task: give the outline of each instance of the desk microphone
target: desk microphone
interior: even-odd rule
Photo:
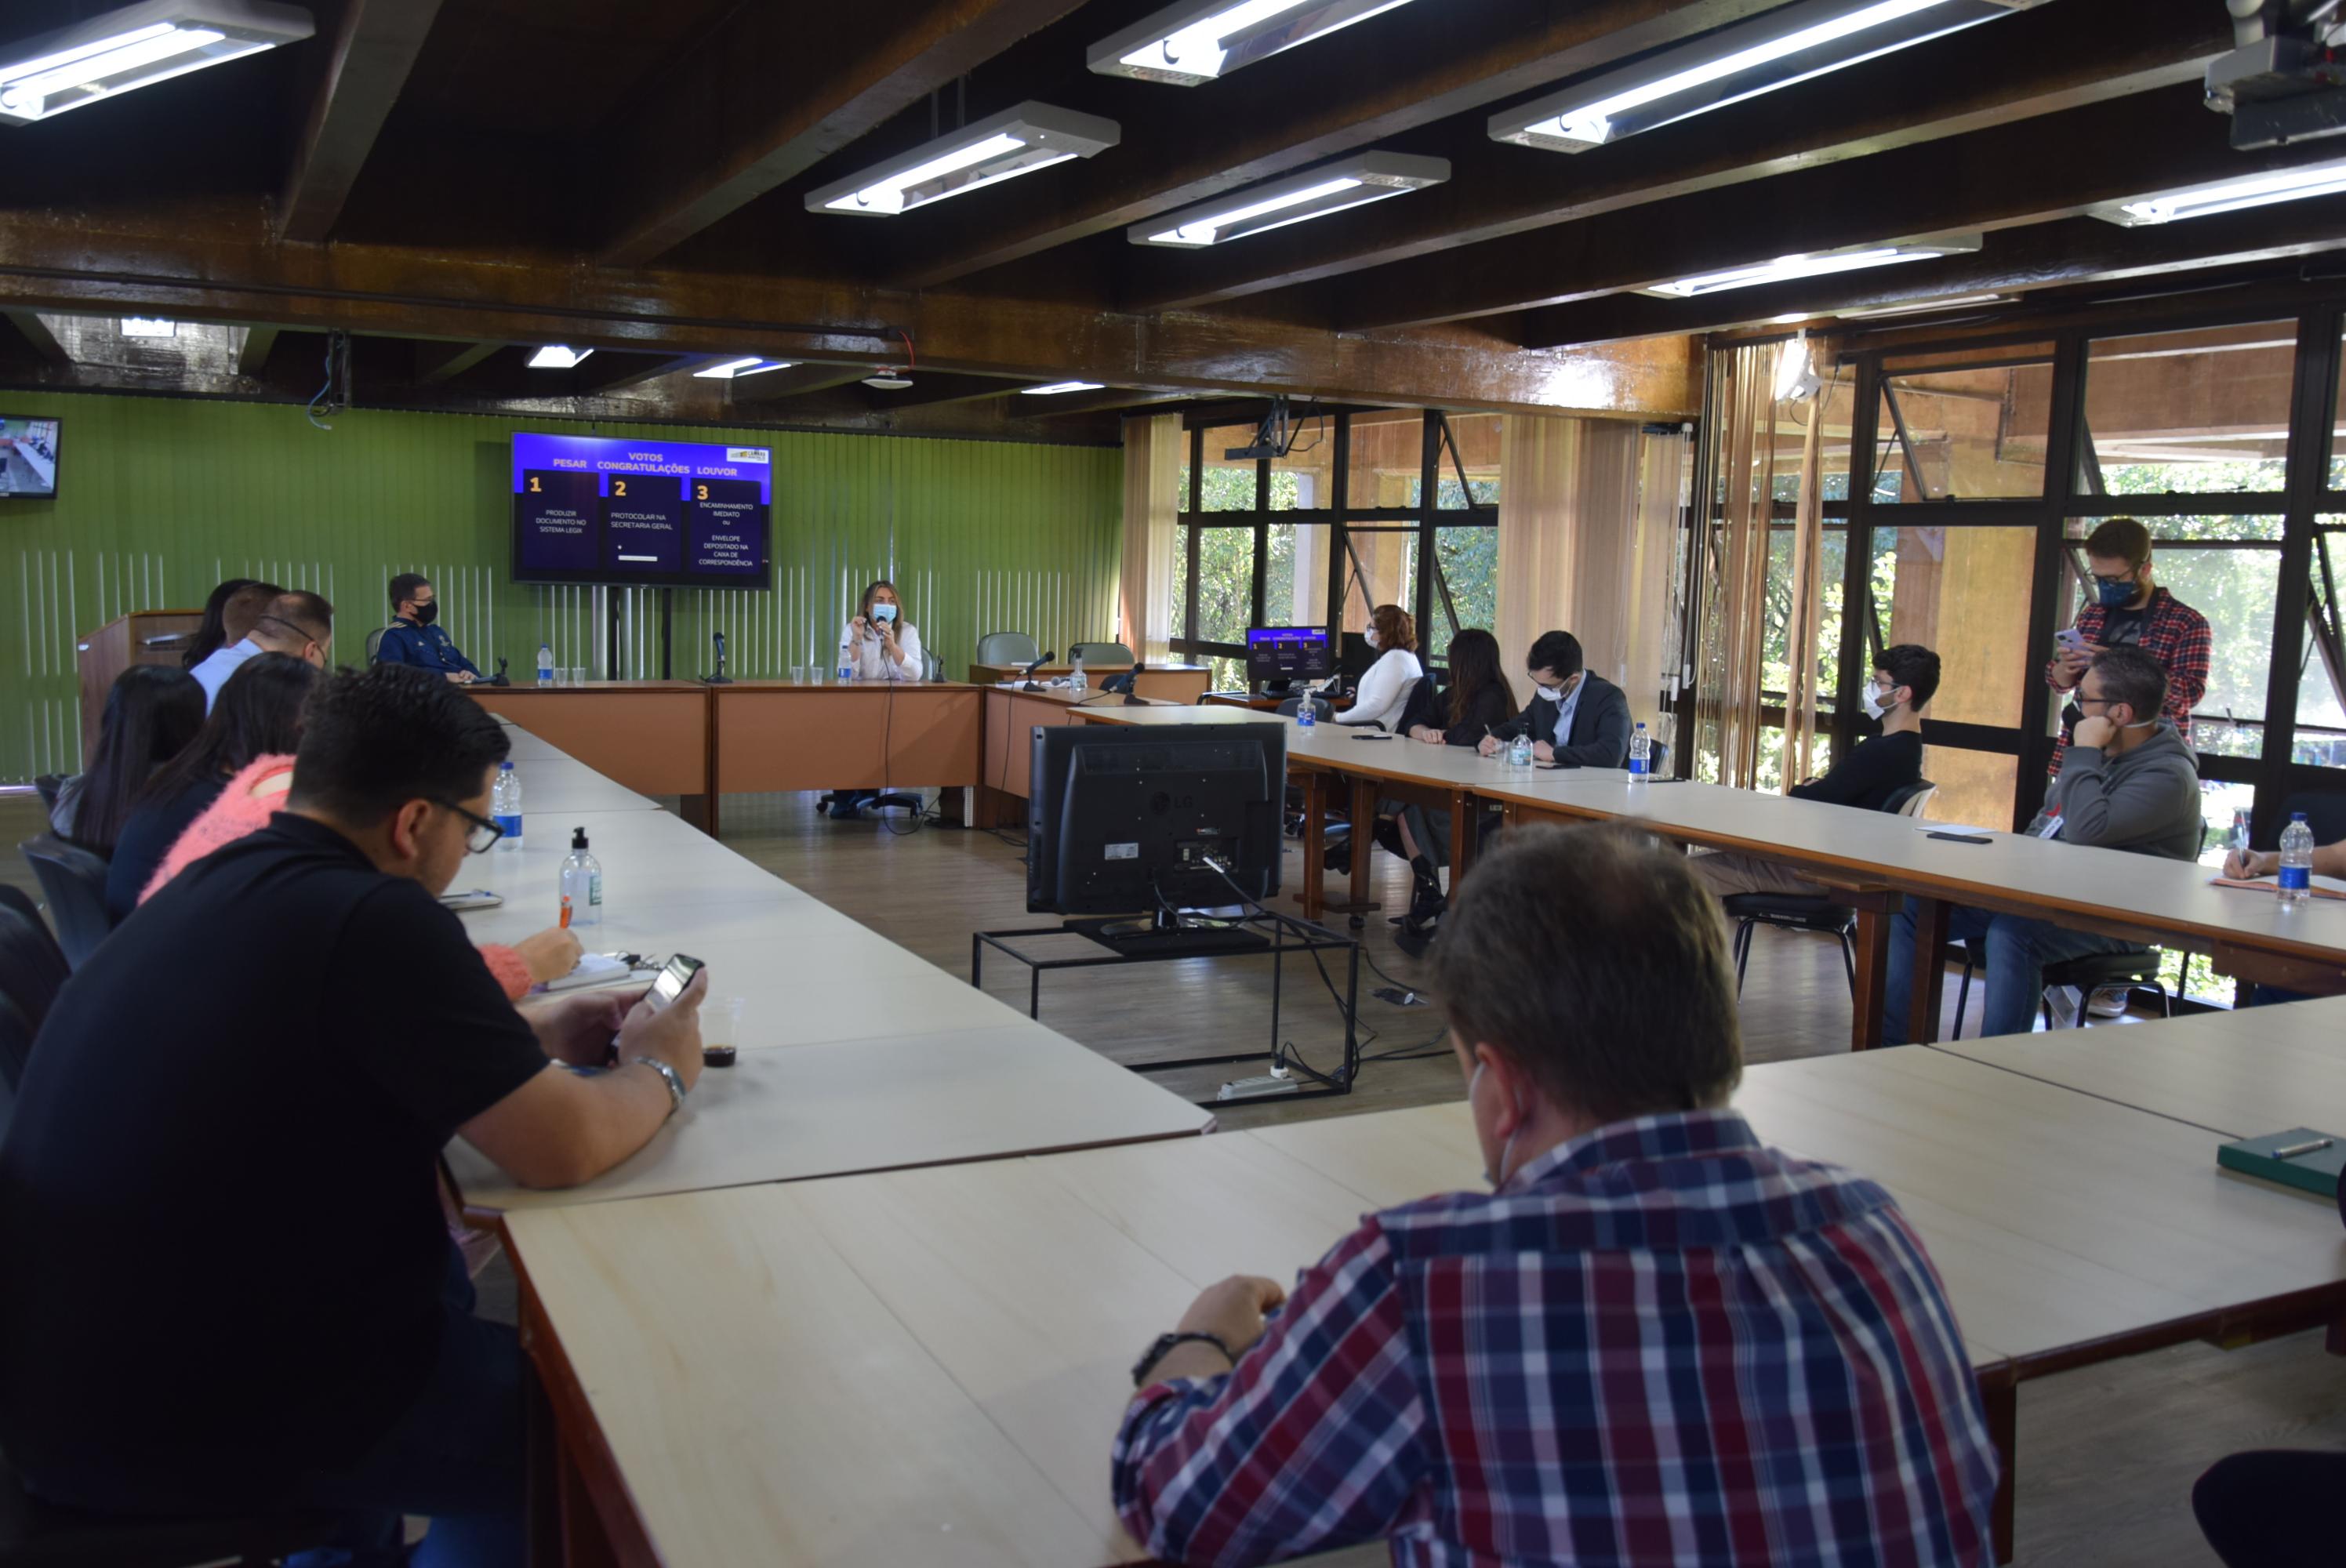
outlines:
[[[1130,670],[1125,674],[1105,679],[1102,683],[1102,693],[1121,692],[1124,696],[1123,707],[1148,706],[1148,700],[1138,697],[1137,693],[1137,677],[1145,668],[1145,659],[1136,659]]]
[[[486,681],[487,685],[497,687],[509,687],[511,684],[506,673],[509,661],[507,657],[500,656],[496,658],[497,672]]]
[[[1034,672],[1055,657],[1054,651],[1045,651],[1020,672],[1020,679],[1025,683],[1016,688],[1025,691],[1039,691],[1046,688],[1033,679]]]
[[[704,684],[733,684],[731,678],[725,673],[726,657],[726,635],[720,630],[712,633],[716,667],[714,673],[702,678]]]

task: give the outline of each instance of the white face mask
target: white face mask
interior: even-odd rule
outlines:
[[[1372,626],[1363,633],[1363,638],[1365,645],[1372,649],[1377,648],[1379,645],[1378,633]]]
[[[1885,694],[1878,687],[1868,686],[1863,700],[1863,709],[1869,718],[1880,720],[1889,709],[1897,706],[1894,696]]]
[[[1565,696],[1564,688],[1560,687],[1540,687],[1538,696],[1552,702],[1561,703]]]
[[[872,607],[872,619],[882,622],[892,622],[896,617],[898,606],[888,602],[875,602]]]
[[[1486,1168],[1483,1174],[1485,1181],[1495,1192],[1503,1190],[1509,1174],[1508,1166],[1514,1144],[1521,1130],[1520,1121],[1515,1132],[1511,1134],[1504,1143],[1494,1168]],[[1474,1073],[1470,1077],[1466,1098],[1471,1107],[1482,1074],[1488,1064],[1486,1060],[1478,1060]]]

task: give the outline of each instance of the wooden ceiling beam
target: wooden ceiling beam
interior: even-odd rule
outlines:
[[[240,375],[257,376],[262,373],[280,334],[280,329],[272,325],[252,325],[245,329],[245,336],[238,349],[236,370]]]
[[[1304,299],[1305,290],[1261,297],[1256,308],[1286,302],[1346,331],[1388,330],[1564,303],[1751,263],[1796,249],[1805,251],[2052,221],[2108,199],[2334,158],[2336,151],[2320,140],[2248,154],[2229,148],[2228,119],[2207,111],[2198,84],[2185,84],[2060,113],[1444,251],[1332,280],[1333,300]],[[1919,278],[1944,262],[1905,263]]]
[[[1021,379],[935,373],[924,368],[913,372],[913,386],[895,392],[872,390],[873,407],[884,409],[979,401],[1015,394],[1023,385],[1039,384]]]
[[[442,0],[344,0],[342,19],[313,93],[278,204],[280,236],[291,241],[322,242],[332,229],[440,9]]]
[[[1682,416],[1698,403],[1698,352],[1684,341],[1534,355],[1482,328],[1341,334],[1293,322],[1200,314],[1148,320],[1056,300],[900,293],[823,280],[693,271],[612,270],[505,250],[470,254],[341,241],[331,249],[277,245],[247,205],[224,202],[210,212],[144,233],[89,227],[76,215],[15,214],[0,248],[0,309],[161,314],[198,321],[276,321],[289,329],[456,340],[487,352],[501,343],[566,342],[584,347],[821,359],[846,365],[903,363],[899,332],[911,335],[922,369],[1044,380],[1086,379],[1175,391],[1314,396],[1331,402],[1442,404],[1535,412]],[[443,378],[474,349],[457,348],[437,362]]]
[[[503,341],[425,341],[415,344],[415,368],[411,381],[419,386],[443,383],[466,373],[507,345]],[[396,327],[388,325],[382,330],[395,333]]]
[[[62,366],[71,364],[71,357],[36,312],[29,310],[10,310],[4,312],[6,321],[29,350],[34,358],[46,364]]]
[[[606,394],[632,388],[660,378],[693,371],[720,361],[719,356],[697,352],[678,354],[640,354],[622,353],[599,354],[572,372],[572,384],[579,393]]]
[[[1407,5],[1250,67],[1229,80],[1194,88],[1151,87],[1117,103],[1124,139],[1113,154],[1003,187],[987,204],[983,227],[906,247],[913,254],[885,279],[893,287],[929,289],[1308,165],[1755,14],[1774,0],[1591,0],[1571,6],[1543,0],[1478,0],[1474,5]]]
[[[1818,318],[1920,298],[2176,277],[2175,291],[2187,293],[2203,285],[2197,273],[2261,265],[2346,249],[2346,196],[2282,204],[2234,215],[2128,230],[2086,217],[1991,233],[1980,252],[1941,260],[1732,290],[1688,300],[1623,293],[1526,312],[1517,322],[1518,336],[1534,348],[1590,343],[1649,335],[1719,331],[1793,313]],[[2015,321],[2035,313],[2016,303],[1957,312],[1965,319],[1989,314]],[[1844,321],[1834,331],[1903,328],[1903,322]]]
[[[873,372],[872,365],[802,362],[780,369],[732,379],[726,382],[732,403],[751,404],[772,402],[801,397],[855,383]]]
[[[1076,8],[1076,0],[898,0],[887,5],[746,5],[736,7],[717,36],[687,54],[664,76],[643,86],[641,109],[617,115],[597,161],[607,172],[597,185],[614,193],[612,225],[597,250],[605,264],[640,266],[837,151],[1027,35]]]
[[[2201,78],[2206,62],[2230,46],[2229,22],[2205,0],[2066,0],[1841,71],[1821,81],[1760,97],[1577,156],[1492,143],[1479,116],[1449,128],[1453,179],[1409,197],[1197,253],[1130,246],[1121,260],[1120,306],[1139,312],[1193,309],[1594,216],[1964,134]]]

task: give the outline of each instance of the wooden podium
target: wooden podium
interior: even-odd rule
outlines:
[[[76,640],[76,658],[79,686],[83,765],[87,767],[99,738],[104,706],[113,682],[123,670],[138,664],[178,666],[186,644],[201,623],[201,609],[136,611],[108,623]]]

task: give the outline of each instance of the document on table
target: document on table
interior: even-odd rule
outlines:
[[[2237,879],[2218,876],[2210,879],[2210,885],[2270,893],[2277,892],[2278,883],[2271,878]],[[2346,881],[2325,876],[2312,876],[2310,880],[2310,890],[2314,897],[2346,901]]]

